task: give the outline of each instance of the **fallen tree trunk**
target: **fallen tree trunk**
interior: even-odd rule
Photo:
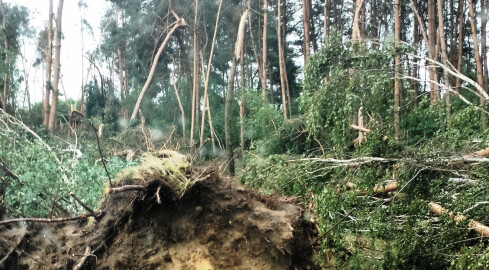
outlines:
[[[467,220],[467,217],[461,214],[456,214],[451,211],[449,211],[438,204],[434,202],[430,202],[428,205],[430,211],[438,215],[441,215],[446,213],[452,220],[458,223],[458,222],[462,221]],[[489,227],[477,221],[471,219],[468,224],[467,227],[469,230],[473,230],[483,237],[489,237]]]
[[[287,160],[290,162],[319,162],[327,164],[327,168],[350,167],[355,167],[361,165],[372,163],[401,163],[423,165],[432,165],[441,164],[448,165],[462,163],[470,164],[474,164],[489,163],[489,158],[483,157],[478,157],[470,155],[461,156],[455,156],[437,159],[431,158],[424,159],[402,158],[392,158],[370,157],[362,157],[350,159],[321,158],[306,158]]]
[[[391,192],[397,190],[398,186],[398,183],[396,182],[391,182],[384,186],[375,186],[372,190],[372,194],[383,194]],[[347,186],[349,189],[353,189],[355,188],[355,184],[351,182],[349,182],[348,181]],[[366,194],[367,194],[367,190],[364,190],[362,191],[358,189],[354,190],[359,193]]]
[[[473,153],[468,155],[465,155],[462,157],[466,158],[479,157],[484,158],[488,156],[489,156],[489,148],[484,148],[486,149],[482,149],[477,151]]]

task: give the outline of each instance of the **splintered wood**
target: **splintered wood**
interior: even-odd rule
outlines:
[[[391,192],[397,190],[398,186],[398,183],[396,182],[391,182],[383,186],[375,186],[372,190],[372,194],[383,194]],[[351,182],[349,182],[345,185],[350,189],[354,189],[355,188],[355,184]],[[367,194],[367,190],[363,190],[356,189],[355,191],[359,193],[366,194]]]

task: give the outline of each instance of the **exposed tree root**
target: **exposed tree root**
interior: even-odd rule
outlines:
[[[73,268],[73,270],[81,270],[84,265],[88,257],[92,255],[91,253],[91,249],[90,247],[86,247],[84,255],[80,260]]]
[[[19,240],[13,245],[9,251],[0,261],[0,265],[3,265],[6,261],[17,248],[21,243],[25,237],[27,233],[25,233],[27,232],[23,233],[21,237],[19,237]]]

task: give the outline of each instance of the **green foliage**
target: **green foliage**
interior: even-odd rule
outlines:
[[[359,108],[363,106],[364,110],[370,114],[380,127],[386,130],[392,120],[393,109],[392,98],[393,80],[391,62],[395,54],[410,50],[409,46],[394,48],[388,44],[384,44],[381,49],[376,50],[369,48],[364,43],[342,42],[342,36],[337,33],[332,33],[326,38],[324,46],[318,52],[311,56],[305,70],[304,91],[302,106],[308,127],[312,136],[327,142],[330,147],[334,146],[338,152],[345,151],[353,139],[349,125],[356,122]]]
[[[57,208],[53,208],[53,199],[67,210],[73,213],[84,211],[69,197],[69,192],[73,192],[89,206],[95,208],[102,197],[104,188],[108,181],[104,169],[97,156],[79,152],[70,145],[63,143],[60,149],[54,148],[51,152],[42,144],[27,133],[11,130],[0,135],[0,157],[19,178],[18,181],[7,176],[1,184],[3,207],[7,210],[8,216],[36,216],[45,217],[58,212]],[[118,172],[132,164],[117,158],[111,158],[108,162],[109,173],[113,176]],[[56,162],[56,156],[62,163]]]

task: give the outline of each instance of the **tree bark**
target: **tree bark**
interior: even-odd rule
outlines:
[[[161,56],[162,52],[171,36],[176,30],[178,28],[186,25],[185,19],[177,17],[177,21],[174,24],[173,28],[167,33],[166,37],[160,46],[153,60],[153,62],[147,79],[139,96],[131,116],[131,120],[135,119],[141,103],[143,97],[151,82],[154,75],[159,58]]]
[[[56,118],[57,106],[59,91],[60,68],[61,46],[62,17],[62,13],[64,0],[59,0],[56,21],[56,29],[55,42],[56,40],[55,49],[54,67],[53,82],[53,92],[52,96],[50,113],[49,117],[48,128],[51,133],[55,132],[56,122]]]
[[[394,96],[394,117],[395,136],[398,140],[400,136],[400,91],[401,93],[400,86],[400,67],[401,63],[399,54],[396,54],[395,59],[395,73],[396,79],[395,77]],[[399,11],[400,7],[400,0],[395,0],[394,7],[395,31],[395,46],[398,46],[400,41],[400,36],[401,32],[400,25],[400,15]]]
[[[479,50],[479,47],[477,33],[477,24],[475,16],[474,8],[473,7],[473,0],[469,0],[469,12],[471,24],[472,36],[473,42],[473,46],[475,58],[477,74],[477,83],[486,91],[484,87],[483,70],[482,62]],[[482,120],[482,127],[485,129],[487,125],[485,117]],[[484,100],[481,96],[480,100],[481,106],[484,107],[485,103],[485,98]]]
[[[427,49],[429,58],[435,59],[436,49],[436,42],[437,38],[436,31],[436,0],[428,0],[428,36]],[[430,85],[430,104],[434,105],[438,102],[440,98],[440,94],[438,85],[432,82],[438,82],[437,71],[436,67],[430,67],[429,70],[429,77],[431,82]]]
[[[287,118],[287,111],[286,82],[286,76],[284,53],[283,49],[284,50],[282,42],[281,21],[281,2],[282,1],[278,0],[278,4],[277,7],[278,11],[277,24],[278,48],[279,54],[279,61],[280,79],[281,85],[283,114],[285,121]]]
[[[361,40],[362,38],[360,31],[360,14],[364,1],[365,0],[356,0],[356,3],[354,12],[353,25],[352,36],[352,40]]]
[[[49,0],[49,10],[48,29],[47,27],[48,35],[48,46],[46,54],[46,63],[45,86],[45,90],[43,102],[43,124],[47,127],[49,122],[50,108],[50,97],[52,86],[51,78],[52,64],[52,58],[53,36],[53,16],[54,18],[53,9],[53,0]]]

